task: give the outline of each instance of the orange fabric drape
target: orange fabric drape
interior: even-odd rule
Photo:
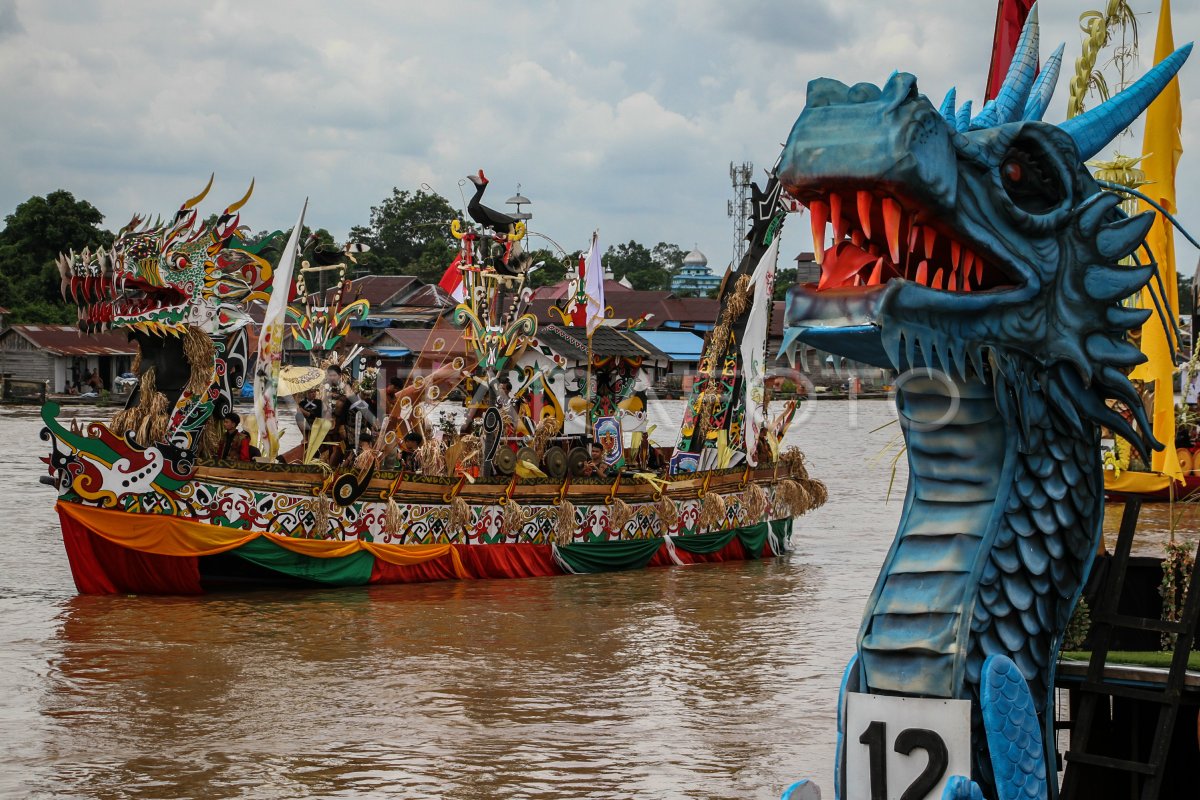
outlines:
[[[111,542],[141,553],[181,557],[212,555],[234,549],[256,538],[263,537],[292,552],[315,558],[341,558],[362,550],[370,552],[376,559],[395,565],[414,565],[449,556],[453,577],[469,578],[470,574],[464,569],[458,553],[452,545],[404,545],[382,544],[357,540],[334,540],[304,539],[263,532],[229,528],[168,515],[138,514],[97,508],[59,501],[58,510],[64,522],[69,519],[81,525],[91,532]]]

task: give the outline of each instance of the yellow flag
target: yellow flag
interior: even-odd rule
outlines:
[[[1151,468],[1178,481],[1184,480],[1175,447],[1174,375],[1175,369],[1166,332],[1156,312],[1142,328],[1141,347],[1149,360],[1131,372],[1131,378],[1154,383],[1154,399],[1150,417],[1154,435],[1166,448],[1152,455]],[[1147,111],[1144,133],[1142,166],[1149,184],[1142,190],[1175,216],[1175,178],[1177,165],[1182,153],[1180,89],[1177,76],[1163,90]],[[1164,310],[1175,323],[1178,318],[1177,282],[1172,227],[1159,213],[1147,240],[1157,262],[1166,296]],[[1155,50],[1155,63],[1160,62],[1174,51],[1169,0],[1162,0]],[[1157,280],[1153,280],[1140,296],[1139,306],[1155,310],[1151,289],[1157,290]],[[1154,210],[1143,201],[1142,210]]]

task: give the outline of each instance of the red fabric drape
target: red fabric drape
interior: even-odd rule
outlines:
[[[736,535],[730,542],[718,551],[706,554],[700,553],[692,553],[676,548],[676,556],[685,564],[708,563],[716,563],[730,561],[747,560],[746,550]],[[664,544],[647,565],[651,567],[664,566],[674,566],[675,562],[670,558]],[[769,553],[769,545],[764,545],[764,552]]]
[[[991,63],[985,96],[985,100],[990,100],[995,98],[1004,80],[1023,26],[1035,0],[999,0]]]
[[[77,588],[82,594],[111,594],[124,593],[155,594],[202,594],[197,558],[148,554],[122,547],[90,532],[85,525],[60,511],[60,521],[69,562]]]
[[[550,545],[523,544],[453,545],[469,578],[520,578],[558,575],[562,573],[553,560]],[[445,557],[413,565],[395,565],[376,560],[370,579],[371,584],[407,583],[457,579],[450,558]]]

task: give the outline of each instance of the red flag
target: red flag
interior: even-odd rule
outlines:
[[[1012,59],[1019,36],[1035,0],[999,0],[991,63],[985,96],[985,100],[994,99],[1002,85]]]
[[[461,254],[455,256],[455,258],[440,280],[438,285],[454,298],[457,302],[462,302],[465,297],[465,290],[463,278],[459,265],[461,261]]]
[[[576,327],[585,327],[587,322],[587,305],[583,294],[583,290],[585,286],[586,261],[586,257],[581,254],[578,269],[578,287],[576,295],[576,302],[572,315],[572,325]]]

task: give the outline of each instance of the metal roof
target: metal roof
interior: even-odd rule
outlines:
[[[122,331],[107,331],[100,333],[84,334],[77,327],[70,325],[29,325],[12,325],[0,336],[0,340],[12,336],[20,336],[38,349],[52,354],[64,356],[89,356],[134,355],[139,350],[134,343],[130,342],[126,333]]]
[[[595,330],[591,340],[592,356],[611,357],[666,359],[667,355],[632,331],[623,331],[611,326],[601,326]],[[539,327],[535,338],[555,352],[574,361],[587,361],[588,340],[586,328],[546,325]]]
[[[665,353],[674,361],[699,361],[703,350],[704,339],[688,331],[674,331],[661,330],[657,331],[636,331],[635,335],[647,342],[653,347]]]

